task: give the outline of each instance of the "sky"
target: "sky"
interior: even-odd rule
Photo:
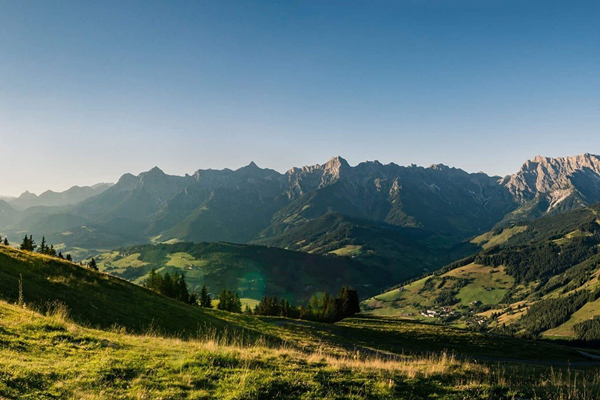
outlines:
[[[558,156],[600,152],[600,5],[599,1],[505,0],[402,0],[328,1],[322,0],[106,1],[3,0],[0,9],[0,194],[17,195],[24,191],[64,190],[71,186],[117,181],[123,173],[139,173],[157,165],[167,173],[180,175],[207,168],[238,168],[251,162],[283,172],[292,167],[326,162],[330,157],[340,155],[353,165],[366,160],[424,165],[442,163],[469,171],[500,175],[515,173],[524,161],[537,155]]]

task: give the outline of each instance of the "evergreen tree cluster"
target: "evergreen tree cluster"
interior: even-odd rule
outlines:
[[[0,244],[4,244],[4,246],[9,246],[9,242],[7,237],[6,236],[3,240],[0,236]]]
[[[595,318],[573,325],[573,329],[578,339],[588,341],[596,341],[600,340],[600,316],[593,317]]]
[[[554,276],[559,274],[589,258],[597,254],[600,250],[598,246],[600,242],[596,236],[591,237],[573,238],[564,244],[560,245],[550,242],[535,245],[515,247],[502,250],[495,249],[491,252],[477,255],[475,259],[475,263],[497,267],[501,265],[506,265],[506,272],[514,277],[518,283],[529,282]]]
[[[158,272],[154,269],[152,269],[145,283],[145,286],[150,289],[166,296],[189,304],[197,304],[197,296],[189,291],[185,278],[183,273],[179,274],[176,272],[171,276],[169,272],[167,272],[163,275]]]
[[[26,234],[20,246],[20,250],[33,252],[37,246],[31,235],[27,236]]]
[[[237,291],[233,292],[229,289],[223,289],[220,294],[219,298],[219,302],[217,308],[221,310],[237,313],[242,313],[242,308],[241,301],[238,295]]]
[[[43,254],[55,257],[57,257],[57,253],[52,244],[48,245],[46,241],[44,236],[38,250],[40,254]]]
[[[299,318],[300,313],[298,307],[293,307],[287,299],[283,299],[279,300],[275,297],[265,296],[255,308],[253,312],[255,315],[274,316],[278,316],[294,318]]]
[[[35,240],[33,239],[32,235],[25,235],[19,248],[21,250],[33,252],[37,248],[39,253],[45,255],[62,259],[66,259],[67,261],[72,262],[72,258],[70,254],[63,256],[62,252],[57,252],[52,244],[48,245],[44,236],[39,247],[35,244]],[[8,241],[5,237],[4,244],[8,246]]]
[[[521,318],[520,323],[523,328],[529,333],[536,335],[546,330],[554,328],[562,324],[568,320],[570,316],[588,302],[594,301],[600,297],[600,290],[592,293],[585,291],[580,291],[569,296],[542,300],[532,305],[526,314]]]
[[[275,297],[265,296],[254,310],[254,315],[279,316],[303,319],[322,322],[336,322],[360,312],[360,307],[358,294],[356,290],[345,285],[340,291],[337,297],[324,293],[319,296],[315,294],[311,298],[307,307],[291,305],[286,299],[279,300]]]

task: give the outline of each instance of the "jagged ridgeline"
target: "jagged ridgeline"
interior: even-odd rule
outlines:
[[[477,250],[476,244],[457,246],[464,240],[498,227],[509,227],[516,222],[541,216],[561,213],[600,201],[600,157],[588,154],[556,159],[540,157],[527,161],[518,173],[502,178],[479,173],[472,174],[442,165],[425,167],[364,162],[352,167],[342,157],[336,157],[323,164],[291,169],[284,174],[252,164],[236,170],[199,170],[191,175],[171,176],[156,168],[138,175],[125,174],[115,185],[103,185],[61,194],[26,195],[0,203],[0,234],[15,242],[26,232],[38,238],[44,236],[59,249],[81,259],[113,249],[147,243],[173,243],[178,241],[250,243],[324,255],[343,255],[384,270],[395,283],[438,269]],[[378,285],[374,273],[366,277],[365,285]]]
[[[496,229],[471,240],[483,249],[479,253],[449,265],[432,275],[400,286],[393,290],[368,300],[366,304],[374,314],[399,314],[425,320],[439,319],[459,325],[469,325],[482,329],[531,336],[539,335],[562,338],[599,339],[598,328],[600,313],[600,204],[565,213]]]

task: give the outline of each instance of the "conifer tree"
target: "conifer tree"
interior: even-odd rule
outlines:
[[[35,247],[34,242],[31,235],[28,237],[26,234],[23,239],[21,246],[20,244],[20,249],[26,251],[33,251]]]
[[[242,307],[241,300],[238,295],[237,291],[236,290],[232,299],[231,306],[231,310],[229,311],[236,313],[241,313],[242,311]]]
[[[58,254],[58,258],[63,259],[64,259],[64,257],[62,253],[62,252],[59,251]]]
[[[70,262],[71,262],[73,261],[71,256],[70,253],[66,255],[66,260]]]
[[[228,294],[226,290],[227,289],[222,289],[222,290],[219,296],[219,302],[217,308],[220,310],[228,310],[229,306],[229,301]]]
[[[95,260],[92,256],[92,258],[88,265],[89,268],[94,270],[97,271],[98,271],[98,268]]]
[[[41,242],[41,243],[39,247],[39,252],[42,254],[46,254],[48,249],[46,243],[44,235]]]
[[[200,306],[206,308],[212,308],[211,299],[205,284],[203,284],[200,294]]]
[[[5,246],[9,246],[9,242],[7,238],[5,236],[4,240],[4,244]]]

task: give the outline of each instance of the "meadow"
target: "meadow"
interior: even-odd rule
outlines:
[[[162,337],[151,332],[134,335],[114,330],[102,331],[81,326],[70,320],[67,307],[57,306],[43,314],[1,301],[0,308],[0,398],[39,399],[338,399],[536,399],[593,400],[600,389],[600,376],[596,370],[478,362],[459,358],[446,352],[389,357],[382,354],[367,354],[339,347],[334,353],[326,346],[306,349],[292,342],[275,345],[259,338],[249,341],[241,336],[205,333],[199,338],[187,339]]]
[[[545,342],[478,333],[451,327],[362,314],[330,324],[271,317],[259,317],[201,308],[176,301],[124,280],[58,259],[0,246],[0,399],[416,399],[499,399],[592,400],[600,390],[598,364],[573,348]]]

